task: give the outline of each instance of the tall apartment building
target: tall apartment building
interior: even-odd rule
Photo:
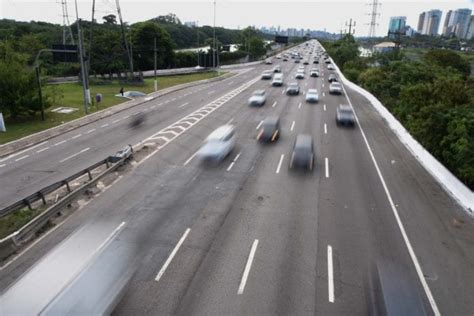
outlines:
[[[422,34],[428,35],[430,36],[434,36],[438,35],[439,26],[441,21],[442,12],[439,10],[431,10],[426,12],[425,11],[425,16],[423,25]]]
[[[395,33],[402,32],[406,31],[405,30],[406,22],[406,17],[404,16],[398,16],[396,17],[390,17],[389,27],[388,31],[389,37],[395,37]]]
[[[418,33],[422,33],[423,29],[424,22],[426,13],[424,12],[422,12],[419,16],[418,24],[417,27],[417,31]]]

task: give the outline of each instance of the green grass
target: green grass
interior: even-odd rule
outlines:
[[[5,216],[0,218],[0,240],[8,236],[22,227],[38,215],[44,210],[42,209],[33,209],[23,208],[25,209],[18,210]]]
[[[6,124],[7,132],[4,133],[0,132],[0,145],[32,134],[33,134],[78,118],[85,116],[84,109],[82,86],[76,83],[64,83],[66,84],[48,85],[43,88],[44,94],[57,95],[52,105],[45,113],[47,118],[44,122],[40,120],[40,115],[38,114],[33,118],[16,122],[9,121],[6,117]],[[94,104],[90,109],[91,113],[128,101],[129,100],[114,96],[119,93],[121,86],[125,91],[132,90],[136,90],[146,93],[150,93],[154,91],[154,78],[147,78],[143,85],[123,85],[117,81],[105,84],[91,84],[90,87],[92,99],[98,93],[102,94],[103,98],[98,108]],[[180,84],[211,78],[218,76],[215,72],[205,72],[201,73],[158,77],[158,88],[159,90]],[[51,112],[51,110],[60,106],[75,108],[79,110],[69,114],[63,114]]]

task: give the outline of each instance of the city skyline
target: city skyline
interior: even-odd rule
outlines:
[[[266,27],[279,26],[283,29],[293,28],[297,29],[326,30],[332,33],[338,33],[345,30],[345,23],[352,18],[356,23],[355,36],[364,36],[368,35],[370,18],[367,14],[371,12],[367,1],[352,0],[340,1],[318,1],[272,2],[265,0],[258,1],[238,0],[222,0],[217,2],[216,25],[235,29],[249,26]],[[120,0],[124,20],[129,23],[134,23],[170,13],[176,14],[182,22],[195,21],[200,25],[212,25],[212,14],[213,6],[212,1],[189,0],[185,1],[140,1]],[[448,10],[455,10],[459,8],[471,8],[474,0],[440,1],[401,1],[405,4],[400,6],[400,1],[384,0],[379,10],[380,16],[377,21],[376,36],[386,36],[388,22],[391,16],[407,16],[407,24],[416,29],[416,25],[420,12],[436,9],[442,10],[444,16]],[[61,24],[62,20],[60,4],[55,0],[1,0],[0,17],[22,21],[36,20]],[[96,16],[100,18],[105,15],[115,13],[115,1],[109,0],[98,0]],[[90,21],[92,1],[78,0],[79,17]],[[71,20],[75,19],[74,1],[69,1]]]

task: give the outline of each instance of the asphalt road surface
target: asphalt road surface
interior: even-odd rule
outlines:
[[[288,97],[284,92],[299,64],[274,59],[274,65],[259,65],[225,80],[178,91],[53,139],[42,145],[7,160],[0,170],[1,201],[5,201],[38,185],[54,181],[112,153],[123,145],[142,141],[208,104],[220,104],[215,109],[131,170],[104,192],[0,270],[0,287],[3,292],[0,312],[6,315],[39,313],[50,314],[111,312],[117,315],[195,314],[200,315],[251,315],[274,314],[363,315],[370,313],[380,289],[376,285],[377,271],[400,271],[391,282],[405,285],[398,314],[410,314],[410,303],[418,303],[426,314],[469,315],[474,314],[474,222],[445,192],[398,140],[364,97],[350,90],[339,96],[329,94],[328,69],[324,63],[313,66],[320,69],[320,78],[309,78],[310,65],[305,66],[307,77],[299,81],[302,94]],[[194,155],[210,132],[227,122],[236,126],[237,146],[226,160],[216,166],[202,165]],[[314,172],[296,172],[287,168],[296,134],[312,134],[316,157]],[[255,139],[261,120],[270,115],[280,115],[282,137],[274,144],[258,144]],[[359,121],[355,128],[337,127],[334,113],[339,104],[352,104]],[[284,87],[271,87],[270,81],[258,79],[263,70],[272,68],[276,64],[283,66]],[[268,102],[262,108],[248,107],[247,102],[252,90],[266,89]],[[143,128],[128,130],[129,116],[138,111],[146,111],[147,119]],[[321,99],[317,104],[305,104],[304,93],[308,88],[317,88]]]

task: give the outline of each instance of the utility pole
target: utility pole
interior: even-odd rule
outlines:
[[[199,41],[199,28],[200,27],[196,26],[197,32],[197,48],[198,48],[197,53],[198,57],[197,55],[197,65],[200,66],[200,56]]]
[[[352,21],[353,23],[352,19],[351,17],[349,24],[348,25],[346,21],[346,26],[350,27],[349,28],[349,30],[348,34],[353,35],[355,33],[355,29],[353,30],[352,31],[352,27],[355,27],[356,25],[356,24],[355,20],[353,24]]]
[[[154,91],[156,92],[158,90],[157,75],[157,44],[156,37],[154,37]]]
[[[88,79],[87,72],[84,61],[84,54],[83,39],[82,32],[80,28],[80,20],[78,14],[77,0],[75,0],[76,12],[76,20],[78,36],[79,46],[79,58],[81,66],[81,73],[83,89],[84,103],[84,109],[86,114],[88,114],[88,106],[90,103],[90,92],[88,84]]]
[[[89,47],[88,66],[88,72],[90,72],[91,66],[92,45],[93,41],[93,30],[95,15],[95,0],[93,0],[92,6],[92,10],[91,23],[90,30]]]
[[[216,12],[216,0],[214,0],[213,5],[214,3],[214,10],[213,27],[213,66],[214,72],[216,69],[216,37],[215,30]]]
[[[134,77],[133,66],[133,55],[132,57],[131,52],[129,49],[126,36],[125,33],[122,16],[120,7],[119,0],[116,0],[116,6],[118,14],[121,27],[122,37],[124,43],[125,49],[127,53],[129,61],[130,73],[132,79]]]

